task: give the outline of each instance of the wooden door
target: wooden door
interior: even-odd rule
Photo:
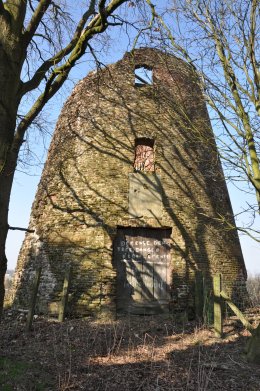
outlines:
[[[127,312],[139,314],[148,314],[164,312],[168,312],[170,278],[171,278],[171,266],[170,241],[171,229],[132,228],[131,228],[119,228],[114,245],[114,260],[117,270],[117,308],[118,312]]]

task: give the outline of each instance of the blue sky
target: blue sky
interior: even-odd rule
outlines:
[[[40,177],[41,171],[46,153],[41,137],[34,137],[33,135],[30,147],[38,158],[35,161],[33,166],[25,173],[19,170],[16,172],[10,205],[9,224],[12,226],[27,227],[29,219],[31,207]],[[51,123],[48,130],[51,135],[58,116],[62,106],[66,98],[70,93],[73,86],[76,82],[88,74],[96,66],[91,58],[86,58],[71,74],[71,79],[63,90],[63,93],[53,98],[52,102],[44,112],[45,115]],[[129,42],[124,33],[117,28],[110,36],[105,50],[98,54],[100,60],[107,64],[112,63],[118,60],[123,56],[124,52],[130,49]],[[246,235],[242,235],[240,238],[245,261],[249,273],[260,273],[260,243],[255,242]],[[20,231],[9,231],[7,245],[8,269],[14,269],[16,264],[18,253],[24,237],[24,233]],[[230,186],[230,197],[235,213],[239,212],[247,200],[244,194],[239,191],[234,187]],[[260,218],[258,217],[255,223],[255,228],[260,228]],[[247,217],[245,216],[239,221],[239,225],[246,223]],[[50,137],[47,137],[46,144],[50,141]],[[161,0],[155,3],[162,4]]]

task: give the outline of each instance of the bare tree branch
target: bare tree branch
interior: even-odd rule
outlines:
[[[252,103],[259,114],[259,80],[260,76],[256,59],[256,18],[259,13],[259,1],[253,0],[249,3],[239,2],[235,7],[231,1],[219,2],[212,1],[200,2],[183,0],[179,2],[180,6],[180,11],[192,25],[195,31],[200,31],[203,35],[205,51],[204,55],[207,59],[207,49],[215,60],[210,59],[209,70],[203,68],[204,59],[201,54],[199,67],[202,78],[204,90],[208,96],[208,101],[213,109],[217,112],[222,124],[226,124],[225,133],[236,147],[239,147],[242,152],[241,157],[244,163],[243,171],[247,173],[247,178],[254,188],[260,210],[260,167],[255,136],[255,129],[252,123],[254,118],[251,114]],[[177,52],[181,53],[188,62],[192,64],[188,50],[174,40],[170,29],[165,26],[165,22],[160,20],[162,25],[166,30],[173,46]],[[228,126],[232,126],[240,140],[236,143],[236,138],[231,135]],[[222,79],[213,72],[219,72],[220,65],[222,69]],[[236,120],[231,120],[232,115]],[[213,66],[216,61],[216,67]]]
[[[38,6],[35,11],[24,33],[24,41],[27,47],[38,27],[40,22],[41,22],[43,16],[52,2],[51,0],[40,0]]]
[[[108,23],[103,24],[103,20],[100,13],[92,19],[88,25],[82,32],[80,36],[76,41],[69,57],[64,64],[53,69],[47,81],[44,92],[39,96],[30,110],[18,126],[14,138],[12,148],[14,151],[19,150],[26,131],[32,122],[42,109],[44,106],[61,87],[66,80],[70,71],[78,59],[84,54],[89,40],[94,36],[106,30]],[[127,0],[112,0],[108,5],[105,10],[106,15],[108,16],[122,4]]]
[[[83,31],[85,24],[89,18],[89,17],[93,15],[95,11],[95,6],[96,0],[91,0],[90,6],[89,6],[88,10],[84,13],[75,30],[74,36],[66,47],[59,51],[56,55],[49,59],[44,62],[38,69],[30,80],[22,85],[20,92],[20,96],[22,96],[26,93],[38,87],[41,82],[44,78],[49,69],[54,65],[57,64],[72,51],[75,47]]]
[[[251,33],[249,39],[249,53],[252,65],[253,70],[254,80],[257,92],[256,96],[255,103],[256,109],[259,115],[260,115],[260,75],[259,64],[257,64],[256,55],[255,56],[256,50],[256,46],[255,42],[256,36],[256,14],[258,1],[257,0],[253,0],[252,5],[250,17],[250,31]]]
[[[29,229],[25,228],[17,227],[8,226],[8,229],[11,230],[15,230],[24,231],[29,233],[33,233],[36,231],[34,230]]]

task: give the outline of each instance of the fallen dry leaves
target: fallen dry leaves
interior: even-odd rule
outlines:
[[[260,391],[260,367],[248,364],[243,356],[243,351],[248,335],[235,318],[230,318],[225,325],[225,338],[221,340],[215,338],[212,329],[200,326],[194,322],[179,323],[164,317],[128,317],[108,322],[89,319],[70,319],[61,324],[56,321],[39,317],[34,321],[33,330],[29,333],[24,332],[24,321],[17,318],[17,314],[13,313],[5,318],[0,331],[0,356],[13,362],[29,363],[20,376],[9,376],[8,380],[0,374],[0,390],[36,390],[62,391],[68,390],[77,391],[83,390],[92,391],[168,391],[172,390],[193,391],[213,391],[218,390]]]

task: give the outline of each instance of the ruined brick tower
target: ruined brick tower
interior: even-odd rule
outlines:
[[[239,286],[246,280],[246,272],[236,230],[226,230],[225,220],[234,223],[230,202],[205,104],[197,79],[189,65],[175,57],[153,49],[143,48],[126,54],[122,60],[101,70],[91,73],[77,85],[64,107],[59,118],[32,210],[29,228],[35,233],[27,233],[19,257],[15,280],[14,303],[21,306],[27,306],[33,277],[38,264],[43,268],[38,307],[39,311],[56,313],[58,306],[65,270],[68,265],[72,265],[72,276],[69,297],[69,313],[83,315],[110,312],[144,314],[183,310],[194,306],[194,278],[196,271],[202,271],[209,287],[212,274],[219,272],[223,274],[225,289],[239,301]]]

